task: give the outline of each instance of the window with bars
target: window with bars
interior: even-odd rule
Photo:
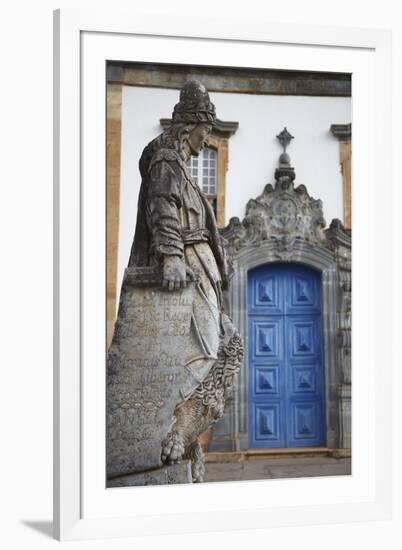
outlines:
[[[213,208],[216,217],[217,193],[217,153],[215,149],[211,148],[205,148],[200,153],[198,157],[193,156],[186,162],[191,176],[206,195]]]

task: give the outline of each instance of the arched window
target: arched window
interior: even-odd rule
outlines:
[[[206,195],[213,208],[216,217],[217,214],[216,208],[217,204],[217,153],[215,149],[211,148],[205,148],[200,153],[198,157],[194,156],[190,157],[187,163],[191,176],[201,188]]]

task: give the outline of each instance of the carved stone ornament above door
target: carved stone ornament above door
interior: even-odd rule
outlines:
[[[254,246],[260,246],[264,241],[269,240],[276,244],[275,249],[275,254],[280,260],[285,261],[289,260],[291,250],[298,238],[316,245],[328,246],[324,231],[326,223],[323,216],[322,200],[311,198],[304,184],[294,188],[295,171],[290,164],[290,159],[285,150],[280,156],[279,165],[275,172],[275,188],[270,184],[266,185],[261,195],[255,199],[250,199],[246,207],[246,215],[241,223],[238,217],[231,218],[227,227],[221,233],[228,242],[228,252],[231,257],[243,247]]]

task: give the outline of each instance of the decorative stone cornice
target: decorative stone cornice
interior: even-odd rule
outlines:
[[[340,141],[346,141],[351,140],[352,130],[352,124],[350,123],[348,124],[335,124],[331,125],[330,129],[332,134]]]
[[[210,93],[216,92],[258,94],[351,97],[351,75],[343,73],[307,71],[296,71],[248,68],[191,66],[184,65],[123,62],[119,61],[108,61],[107,66],[107,83],[117,83],[122,85],[141,86],[179,90],[188,79],[193,78],[201,80]]]

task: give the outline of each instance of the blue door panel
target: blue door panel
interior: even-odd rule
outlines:
[[[286,318],[288,339],[287,344],[289,358],[292,362],[301,361],[307,358],[313,358],[321,356],[321,347],[320,334],[321,316],[313,315],[308,316],[304,315],[296,316],[287,316]]]
[[[298,401],[290,403],[290,428],[288,440],[289,446],[315,446],[322,443],[321,439],[320,416],[320,403],[314,400],[315,401]]]
[[[296,397],[300,397],[304,398],[309,395],[316,394],[320,387],[320,380],[318,379],[317,372],[320,368],[320,365],[314,362],[307,363],[302,363],[293,365],[288,370],[288,392],[292,394]]]
[[[275,274],[271,275],[263,272],[256,275],[256,277],[249,283],[249,312],[257,315],[268,314],[277,314],[284,313],[285,309],[284,298],[284,294],[280,278]]]
[[[281,393],[280,382],[279,365],[255,365],[253,370],[254,372],[253,380],[251,382],[254,386],[254,393],[253,397],[264,396],[268,395],[274,397],[280,398]]]
[[[297,265],[292,271],[287,274],[287,286],[286,314],[304,314],[302,312],[321,314],[321,289],[320,278],[315,276],[316,273],[311,271],[310,273],[306,272],[306,268]],[[311,276],[311,272],[315,275]]]
[[[320,274],[301,265],[287,264],[275,264],[258,268],[249,273],[248,288],[248,370],[249,376],[248,391],[249,443],[250,448],[319,446],[325,443],[324,401],[323,390],[321,288]]]
[[[279,317],[268,320],[265,318],[258,316],[254,316],[252,320],[250,329],[253,333],[254,346],[252,352],[253,359],[258,360],[259,357],[264,358],[265,361],[271,361],[283,359],[283,354],[284,342],[282,337],[283,331],[283,318]]]
[[[283,435],[283,414],[280,403],[272,402],[268,404],[254,404],[255,426],[254,439],[262,447],[283,447],[285,443]]]

